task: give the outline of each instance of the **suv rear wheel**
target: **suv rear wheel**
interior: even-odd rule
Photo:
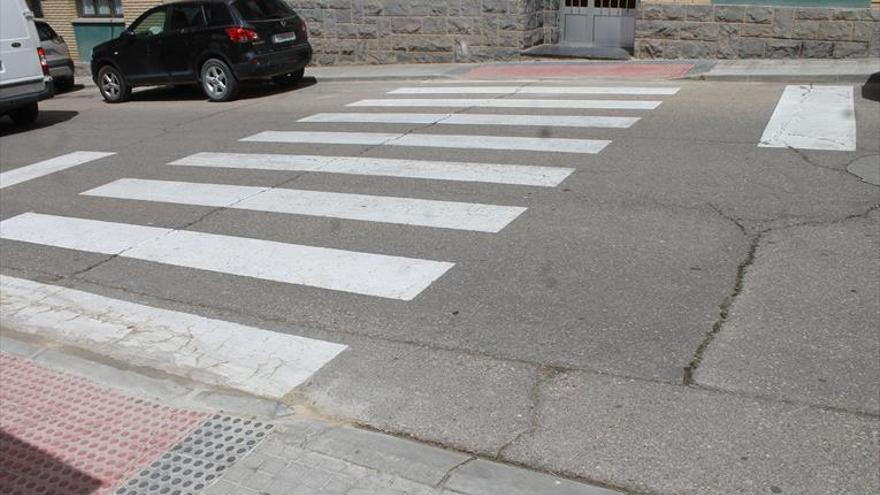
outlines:
[[[111,65],[105,65],[98,71],[98,81],[99,89],[104,99],[110,103],[118,103],[127,100],[131,94],[131,88],[120,71]]]
[[[293,86],[300,82],[303,78],[305,69],[304,68],[297,71],[273,77],[272,79],[274,83],[280,86],[284,87],[288,87]]]
[[[39,111],[37,102],[34,102],[12,110],[9,115],[15,124],[22,125],[26,125],[33,124],[37,119]]]
[[[201,76],[201,83],[203,90],[210,100],[220,102],[233,100],[236,97],[239,89],[239,84],[232,71],[226,63],[218,59],[209,59],[203,64],[200,72]]]

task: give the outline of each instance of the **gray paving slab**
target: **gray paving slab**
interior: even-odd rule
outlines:
[[[402,477],[410,480],[429,485],[438,485],[451,469],[469,459],[470,456],[392,437],[388,435],[351,428],[339,428],[328,432],[307,445],[310,450],[329,455],[357,464]]]
[[[696,376],[697,382],[711,387],[880,415],[880,277],[880,212],[875,210],[866,216],[828,225],[794,227],[771,232],[763,237],[756,253],[754,263],[748,268],[741,293],[734,303],[727,322],[708,348]]]
[[[564,373],[545,383],[540,394],[534,431],[522,436],[503,452],[506,459],[631,490],[660,495],[727,495],[735,493],[794,493],[802,495],[860,494],[877,493],[880,488],[880,462],[876,456],[880,443],[880,419],[738,396],[682,386],[652,383],[581,373]]]
[[[535,494],[576,495],[620,495],[620,492],[560,479],[554,476],[539,474],[511,466],[479,459],[468,463],[455,470],[443,486],[462,493],[488,495],[531,495]]]

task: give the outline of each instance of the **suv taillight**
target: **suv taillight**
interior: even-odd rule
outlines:
[[[259,40],[259,36],[257,32],[251,29],[239,27],[231,27],[224,29],[230,41],[237,43],[241,43]]]
[[[45,53],[42,47],[38,47],[37,50],[40,63],[44,76],[50,76],[49,70],[49,66],[46,58]]]

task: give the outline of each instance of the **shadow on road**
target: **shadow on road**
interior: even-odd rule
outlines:
[[[85,495],[97,492],[101,485],[101,481],[90,476],[65,463],[52,455],[0,429],[0,493],[9,494],[62,493],[74,495]]]
[[[134,90],[131,97],[130,101],[146,102],[155,101],[191,101],[208,100],[200,86],[196,85],[182,85],[180,86],[164,86],[147,88],[142,90]],[[317,84],[317,80],[313,77],[305,77],[294,86],[284,87],[268,82],[243,83],[237,100],[245,100],[259,98],[301,89]]]
[[[79,112],[73,111],[67,111],[45,110],[41,109],[36,122],[30,125],[20,125],[16,124],[8,117],[0,117],[0,137],[8,136],[24,132],[45,128],[68,121],[77,116]]]
[[[68,94],[77,92],[85,88],[85,84],[75,84],[68,89],[60,90],[56,88],[56,95]]]
[[[871,75],[867,82],[862,87],[861,96],[866,99],[880,102],[880,72]]]

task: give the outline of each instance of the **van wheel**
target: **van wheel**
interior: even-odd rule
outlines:
[[[232,71],[227,64],[218,59],[210,59],[203,64],[200,72],[201,76],[201,82],[203,90],[211,101],[221,102],[233,100],[237,95],[239,88],[239,84]]]
[[[295,85],[303,79],[304,75],[304,68],[297,71],[273,77],[272,81],[276,84],[283,87],[290,87]]]
[[[37,102],[33,102],[33,103],[17,108],[9,113],[10,116],[14,123],[21,125],[29,125],[34,123],[37,119],[39,111]]]
[[[99,89],[104,99],[110,103],[117,103],[125,101],[131,96],[131,88],[119,70],[110,65],[106,65],[98,71],[98,83]]]

